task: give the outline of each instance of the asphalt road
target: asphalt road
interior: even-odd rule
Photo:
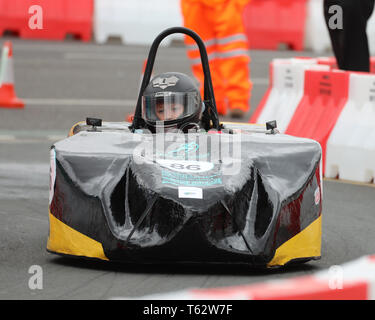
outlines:
[[[14,46],[15,77],[18,96],[27,102],[24,110],[0,109],[0,299],[105,299],[115,297],[136,297],[179,290],[194,287],[206,288],[239,285],[308,274],[355,259],[364,255],[375,253],[375,188],[328,181],[324,181],[323,232],[322,260],[283,270],[254,270],[245,266],[238,267],[224,266],[207,267],[157,266],[127,266],[102,262],[85,261],[57,256],[46,252],[49,222],[48,217],[49,149],[55,141],[64,137],[72,125],[88,116],[99,117],[109,121],[122,121],[127,113],[132,111],[137,98],[141,69],[148,52],[148,47],[108,44],[103,46],[76,42],[35,42],[12,39]],[[252,50],[251,75],[254,85],[251,101],[253,112],[267,88],[269,63],[273,57],[289,57],[297,55],[312,55],[305,52],[298,53],[286,51],[272,52]],[[177,71],[191,74],[184,47],[178,44],[172,47],[159,49],[154,72]],[[33,274],[29,272],[34,265],[40,266],[43,273],[42,289],[30,289],[29,282]],[[4,39],[0,39],[1,46]]]

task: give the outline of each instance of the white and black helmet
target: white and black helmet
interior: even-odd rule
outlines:
[[[198,87],[190,77],[182,73],[172,72],[168,72],[156,76],[152,79],[143,92],[142,103],[142,117],[151,131],[155,132],[158,126],[162,127],[167,130],[172,129],[180,129],[185,132],[189,129],[199,124],[202,112],[202,101]]]

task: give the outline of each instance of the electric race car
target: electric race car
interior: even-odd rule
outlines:
[[[321,147],[316,141],[279,134],[275,122],[259,125],[220,122],[217,113],[207,54],[204,44],[196,33],[186,28],[178,27],[165,30],[154,41],[151,47],[132,122],[105,122],[100,119],[89,118],[73,126],[68,137],[54,144],[51,149],[49,216],[50,226],[47,249],[50,253],[129,263],[242,263],[258,267],[279,267],[295,262],[304,262],[321,257],[321,221],[322,204]],[[160,41],[172,33],[182,33],[193,38],[199,47],[204,75],[204,97],[200,101],[194,90],[183,93],[173,89],[184,82],[177,73],[150,78]],[[168,102],[173,101],[173,112],[180,112],[176,119],[186,119],[182,123],[186,127],[176,126],[170,130],[177,121],[155,117],[160,110],[165,111]],[[193,104],[200,112],[199,124],[193,120]],[[167,130],[154,130],[158,122]],[[185,103],[180,111],[176,102]]]

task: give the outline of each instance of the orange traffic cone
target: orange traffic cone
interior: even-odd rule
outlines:
[[[128,122],[133,122],[134,117],[134,113],[131,113],[127,115],[126,120]]]
[[[8,41],[3,44],[1,63],[0,68],[0,107],[13,108],[24,108],[24,102],[17,98],[15,91],[14,82],[13,55],[12,44]]]

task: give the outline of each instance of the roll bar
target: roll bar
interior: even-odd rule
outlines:
[[[199,48],[204,77],[204,95],[203,99],[206,107],[202,116],[202,121],[203,127],[207,130],[213,128],[219,130],[223,127],[219,122],[219,121],[214,94],[207,52],[204,43],[197,33],[185,27],[173,27],[167,29],[159,34],[152,43],[149,53],[146,66],[145,71],[139,93],[136,107],[132,124],[130,128],[133,132],[137,129],[145,128],[145,123],[142,117],[142,99],[143,93],[150,81],[151,76],[158,48],[163,39],[172,34],[177,33],[182,33],[188,35],[195,41]]]

